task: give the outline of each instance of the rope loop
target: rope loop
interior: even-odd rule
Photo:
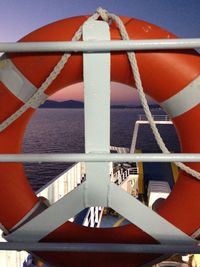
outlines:
[[[107,10],[100,7],[98,9],[97,7],[96,13],[97,11],[97,15],[98,13],[102,19],[107,22],[109,22],[109,14]]]

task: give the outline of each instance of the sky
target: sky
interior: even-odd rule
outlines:
[[[0,42],[16,41],[30,32],[42,26],[57,20],[69,17],[80,15],[91,14],[100,6],[115,14],[138,18],[139,19],[145,20],[164,28],[180,37],[186,37],[191,38],[196,37],[200,37],[200,0],[81,0],[0,0],[0,8],[1,12],[0,21]],[[112,94],[112,103],[117,104],[138,104],[137,96],[137,92],[130,87],[114,83],[112,83],[111,96]],[[83,96],[83,84],[76,84],[62,90],[52,97],[56,100],[62,100],[73,99],[82,100]],[[123,86],[123,94],[121,93]]]

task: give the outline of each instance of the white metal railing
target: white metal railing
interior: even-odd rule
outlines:
[[[180,48],[184,49],[199,48],[200,46],[200,38],[190,38],[186,39],[171,39],[167,40],[165,39],[143,40],[126,40],[104,41],[75,41],[53,42],[23,42],[17,43],[5,42],[0,43],[0,52],[48,52],[75,52],[73,53],[82,52],[98,52],[119,51],[148,50],[174,49],[180,49]]]
[[[135,123],[134,127],[132,140],[131,145],[130,153],[134,153],[136,148],[136,144],[139,128],[139,126],[145,124],[149,124],[149,122],[144,114],[140,114],[138,117],[137,121]],[[155,124],[157,124],[168,125],[173,124],[168,115],[153,115],[153,117]],[[184,162],[184,159],[180,161]],[[164,155],[163,153],[160,155]],[[186,156],[182,157],[185,158],[185,157]],[[172,155],[171,153],[170,155]]]
[[[113,151],[121,154],[122,153],[129,153],[130,151],[130,149],[126,147],[122,147],[110,146],[110,151],[113,152]]]
[[[155,122],[156,121],[171,121],[168,115],[152,115],[152,116]],[[146,115],[145,114],[141,114],[139,115],[138,116],[138,120],[136,121],[147,121]]]
[[[125,51],[139,50],[176,49],[185,48],[183,49],[200,48],[200,38],[188,38],[186,39],[172,39],[168,40],[164,39],[144,40],[98,41],[78,41],[74,42],[70,41],[62,42],[33,42],[9,43],[5,42],[0,43],[0,51],[3,52],[47,52],[45,53],[54,52],[87,52],[91,53],[92,52]],[[133,155],[101,155],[92,154],[88,155],[80,154],[31,154],[20,154],[16,155],[6,154],[0,154],[0,162],[68,162],[91,161],[97,162],[98,161],[123,161],[121,162],[130,161],[166,161],[171,162],[175,161],[190,162],[200,162],[200,154],[170,154],[172,155],[165,154]]]
[[[48,183],[39,189],[36,193],[38,197],[42,196],[48,199],[51,204],[52,204],[57,201],[65,195],[71,191],[84,181],[85,177],[85,164],[81,162],[74,164],[67,169]],[[13,267],[21,267],[25,259],[27,258],[28,254],[27,252],[17,250],[19,251],[10,251],[4,252],[0,251],[0,257],[2,266]],[[0,236],[0,241],[3,242],[7,242],[2,238]],[[0,229],[0,234],[1,236],[2,232]],[[71,218],[70,221],[73,221],[73,218]]]
[[[103,209],[104,208],[100,207],[96,206],[98,207],[91,207],[89,208],[87,213],[84,219],[83,224],[85,226],[89,227],[93,227],[98,228],[100,226],[101,220]]]
[[[9,242],[1,243],[0,241],[0,250],[17,250],[40,251],[50,251],[65,252],[63,251],[72,252],[102,252],[107,253],[105,252],[120,253],[153,253],[157,254],[162,253],[160,254],[167,253],[174,253],[174,252],[182,254],[185,253],[190,253],[192,250],[194,254],[200,254],[200,247],[195,245],[172,245],[174,244],[168,245],[156,245],[150,244],[152,245],[140,244],[126,244],[104,243],[98,243],[100,244],[94,243],[49,243],[21,242]]]
[[[38,197],[42,196],[48,199],[51,204],[55,202],[71,191],[75,188],[82,183],[85,178],[85,164],[81,162],[74,164],[66,170],[52,180],[41,188],[36,192]]]
[[[196,48],[200,47],[200,38],[194,39],[175,39],[167,40],[117,41],[104,41],[68,42],[20,43],[0,43],[0,51],[5,52],[62,52],[81,52],[101,52],[125,50],[129,51],[136,50],[170,49],[187,48]],[[120,162],[135,161],[170,161],[196,162],[200,161],[200,154],[147,154],[149,155],[141,154],[142,155],[128,154],[98,154],[93,153],[89,154],[20,154],[16,155],[6,154],[0,154],[0,162],[62,162],[77,162],[82,161],[99,162],[122,161]],[[192,251],[196,253],[200,253],[200,248],[194,245],[184,246],[180,245],[148,245],[114,244],[68,244],[30,243],[16,243],[0,243],[0,249],[9,250],[15,249],[37,251],[41,250],[66,251],[74,251],[111,252],[123,252],[130,253],[135,252],[158,253],[179,252],[183,253]],[[119,191],[122,197],[123,193]]]
[[[79,153],[75,154],[65,153],[60,154],[60,153],[35,154],[34,154],[24,153],[26,154],[0,154],[0,162],[34,162],[38,163],[43,162],[142,162],[140,161],[147,162],[173,162],[177,161],[188,162],[200,162],[200,153],[175,153],[171,154],[159,153],[137,154],[132,153],[128,154],[120,154],[98,153],[93,153],[85,154]]]
[[[112,181],[117,184],[119,185],[124,181],[131,175],[138,175],[138,169],[137,167],[133,167],[133,168],[122,171],[119,170],[114,173],[113,176]]]
[[[89,208],[84,220],[83,224],[84,226],[93,227],[99,227],[100,225],[103,212],[103,209],[105,208],[100,207],[96,206],[98,207],[93,207]],[[112,182],[117,184],[120,185],[121,185],[128,180],[127,179],[134,175],[138,175],[138,167],[131,167],[127,169],[123,169],[122,165],[119,171],[118,169],[115,173],[113,173],[113,169],[111,173],[110,172],[111,180]],[[127,149],[121,147],[118,149]],[[116,147],[115,147],[116,149],[118,148]],[[120,153],[119,151],[118,153]]]

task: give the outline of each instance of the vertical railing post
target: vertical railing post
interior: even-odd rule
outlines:
[[[83,58],[84,70],[84,92],[85,114],[85,153],[109,153],[110,149],[110,53],[84,53]],[[94,163],[86,163],[86,173],[85,196],[85,204],[87,207],[92,206],[108,206],[108,188],[110,180],[109,175],[109,163],[96,162]],[[84,24],[83,29],[83,38],[85,41],[96,40],[109,40],[110,38],[109,27],[107,23],[102,21],[89,21]]]

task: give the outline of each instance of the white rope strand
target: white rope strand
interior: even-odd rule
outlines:
[[[21,107],[8,118],[1,123],[0,126],[0,132],[1,132],[5,129],[21,116],[22,114],[26,112],[33,102],[37,101],[39,104],[39,100],[42,103],[40,100],[42,95],[57,77],[61,72],[65,65],[68,61],[71,56],[71,54],[67,53],[65,53],[61,58],[50,74],[31,98]],[[72,39],[72,41],[76,41],[80,40],[82,33],[82,25],[81,25],[74,35]],[[99,14],[98,13],[94,13],[91,17],[88,18],[88,21],[92,19],[97,20],[99,16]]]
[[[133,76],[135,81],[135,83],[139,96],[142,105],[146,116],[148,120],[153,133],[157,143],[163,153],[169,153],[170,155],[170,152],[166,146],[157,128],[155,123],[146,98],[142,84],[142,83],[138,67],[136,56],[134,52],[127,52],[127,53],[131,67]],[[103,10],[103,14],[107,14],[108,18],[109,18],[114,21],[119,29],[121,36],[123,40],[129,40],[129,37],[125,27],[123,23],[119,17],[114,14],[111,14]],[[197,171],[180,162],[175,162],[176,165],[182,170],[191,175],[199,180],[200,180],[200,173]],[[101,14],[101,8],[96,11],[100,14]]]

